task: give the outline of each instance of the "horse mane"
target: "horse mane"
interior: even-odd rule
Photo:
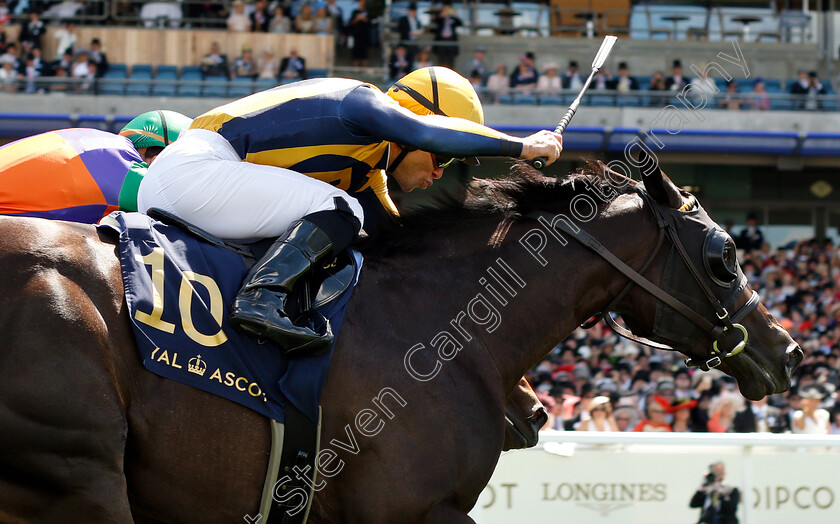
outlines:
[[[429,203],[401,209],[401,216],[391,223],[381,227],[373,241],[360,243],[357,247],[367,256],[381,258],[395,252],[422,252],[430,246],[429,240],[439,237],[443,233],[461,228],[477,220],[484,220],[494,216],[499,218],[499,224],[488,243],[493,246],[500,244],[514,220],[533,211],[555,208],[578,195],[586,192],[586,186],[594,187],[605,195],[620,195],[605,177],[606,167],[603,163],[587,158],[583,166],[563,177],[547,177],[524,161],[515,161],[507,174],[501,177],[492,179],[474,179],[466,186],[459,186],[454,190],[437,194]],[[599,206],[603,205],[601,199],[595,199]]]

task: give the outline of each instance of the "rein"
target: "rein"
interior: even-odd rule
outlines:
[[[639,286],[709,334],[713,341],[711,352],[712,356],[704,363],[698,364],[690,358],[686,359],[686,365],[699,368],[707,371],[722,364],[721,355],[725,358],[736,356],[743,351],[748,340],[748,331],[739,322],[757,307],[760,298],[755,290],[747,301],[732,317],[714,294],[702,277],[687,253],[673,226],[663,217],[657,205],[641,187],[635,189],[654,213],[659,231],[659,238],[655,249],[639,271],[633,269],[610,251],[596,239],[584,230],[562,221],[553,222],[553,216],[545,212],[533,212],[528,215],[533,218],[542,218],[553,227],[570,235],[587,248],[596,253],[631,281],[616,296],[603,311],[582,325],[589,328],[602,317],[618,335],[657,349],[676,351],[673,347],[634,335],[630,330],[619,325],[609,313],[634,284]],[[653,283],[641,274],[647,269],[661,248],[665,237],[670,240],[694,279],[715,311],[716,321],[712,322],[681,302],[666,291]],[[718,345],[733,332],[740,332],[741,340],[731,350],[723,352]],[[679,208],[684,211],[692,209],[697,203],[694,195],[689,195],[685,204]]]

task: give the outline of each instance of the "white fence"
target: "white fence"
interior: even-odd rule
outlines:
[[[737,513],[741,524],[840,524],[840,437],[801,435],[751,434],[675,434],[560,432],[542,432],[538,448],[503,454],[490,482],[470,515],[480,524],[553,523],[688,524],[698,522],[699,510],[687,506],[712,462],[723,461],[726,467],[726,483],[739,487],[742,499]]]

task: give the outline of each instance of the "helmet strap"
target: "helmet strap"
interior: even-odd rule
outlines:
[[[156,110],[160,118],[162,126],[164,146],[165,147],[169,145],[168,131],[165,116],[161,110]]]
[[[391,164],[386,169],[386,173],[392,174],[402,162],[408,154],[417,149],[412,147],[398,144],[397,145],[401,150],[399,154]]]
[[[438,86],[434,69],[429,69],[430,78],[432,90],[432,102],[427,98],[416,90],[409,86],[399,81],[394,84],[395,87],[404,91],[412,98],[423,106],[437,115],[448,116],[441,110],[440,105]]]

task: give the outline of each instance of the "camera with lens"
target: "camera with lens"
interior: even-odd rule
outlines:
[[[714,472],[710,472],[704,477],[705,481],[705,485],[710,485],[715,483],[717,479],[717,477],[715,473]]]

